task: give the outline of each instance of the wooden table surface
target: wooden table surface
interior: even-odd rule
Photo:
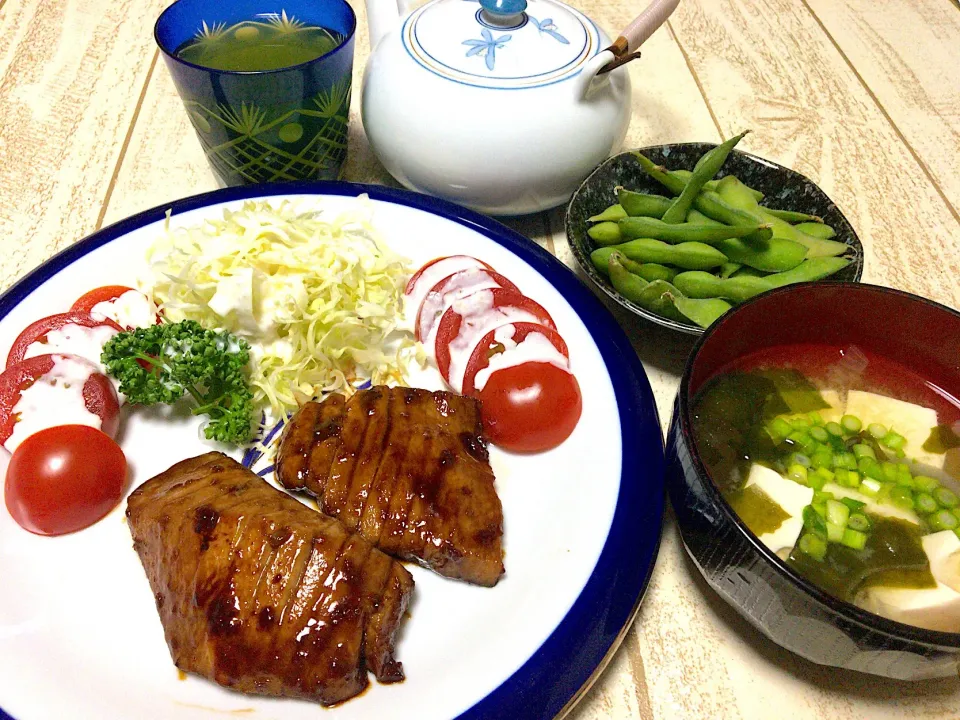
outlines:
[[[861,236],[866,254],[865,280],[914,292],[958,308],[960,302],[960,5],[951,0],[683,0],[677,13],[645,45],[643,58],[629,66],[633,84],[633,117],[625,146],[725,138],[746,127],[754,130],[740,146],[812,177],[839,205]],[[138,211],[217,186],[152,38],[152,25],[168,0],[0,0],[0,288],[4,289],[31,268],[87,234]],[[943,718],[960,716],[960,679],[919,684],[899,683],[821,668],[782,651],[755,632],[709,590],[682,549],[673,519],[667,516],[660,555],[638,619],[603,675],[570,715],[578,720],[593,718]],[[618,314],[646,366],[665,426],[689,342]],[[395,184],[371,154],[359,118],[359,92],[353,95],[347,180]],[[572,267],[576,266],[563,234],[562,209],[509,222]],[[620,0],[580,0],[578,6],[614,35],[642,5]],[[354,80],[357,90],[369,49],[362,4],[352,0],[360,20]]]

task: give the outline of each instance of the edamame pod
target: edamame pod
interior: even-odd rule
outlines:
[[[673,224],[683,222],[694,201],[707,181],[711,180],[718,172],[734,147],[749,131],[744,132],[733,137],[709,150],[698,160],[690,177],[679,196],[675,199],[670,207],[664,214],[662,219],[664,223]]]
[[[768,238],[773,235],[769,227],[755,224],[730,226],[724,225],[706,225],[695,223],[686,223],[668,224],[663,221],[648,217],[629,217],[618,222],[620,231],[625,239],[644,238],[652,238],[674,243],[682,243],[691,241],[711,243],[730,238],[742,237],[765,230]]]
[[[780,272],[794,268],[802,262],[807,254],[807,248],[795,242],[775,237],[761,243],[751,243],[742,238],[733,238],[715,243],[716,247],[727,256],[730,261],[738,263],[769,272]]]
[[[704,328],[708,327],[731,308],[730,304],[719,298],[701,299],[689,298],[681,296],[673,297],[673,303],[676,309],[685,317]]]
[[[720,278],[728,278],[743,267],[740,263],[729,262],[723,264],[720,268]]]
[[[805,260],[792,270],[765,276],[763,279],[770,283],[773,287],[780,287],[788,284],[820,280],[837,272],[850,264],[851,260],[847,258],[831,257],[818,257]]]
[[[765,277],[769,273],[745,265],[733,273],[732,277],[741,277],[745,276],[756,277]]]
[[[591,259],[596,267],[606,274],[601,267],[605,267],[612,252],[620,252],[629,259],[642,263],[655,263],[663,265],[671,265],[685,269],[704,270],[719,266],[728,260],[724,254],[715,248],[702,243],[690,242],[673,245],[652,239],[637,239],[612,247],[598,248],[591,253]]]
[[[827,240],[832,238],[837,234],[832,227],[821,222],[804,222],[794,225],[794,229],[811,237]]]
[[[619,203],[610,206],[600,213],[587,219],[587,222],[595,223],[609,221],[615,222],[627,216],[627,213],[623,207]]]
[[[692,174],[692,171],[679,169],[668,171],[670,174],[680,178],[687,182]],[[704,184],[703,189],[708,190],[715,190],[719,181],[717,180],[709,180]],[[758,190],[748,187],[748,188],[758,202],[764,199],[764,194]]]
[[[612,284],[619,294],[628,300],[658,315],[677,320],[684,319],[673,306],[671,290],[676,292],[672,285],[662,280],[648,282],[628,271],[623,264],[623,256],[617,252],[613,252],[608,259],[608,274]]]
[[[655,263],[638,263],[625,257],[621,260],[625,268],[630,272],[650,282],[658,280],[663,280],[669,282],[678,274],[677,270]]]
[[[616,189],[619,203],[624,209],[627,216],[640,216],[660,218],[673,201],[669,198],[659,195],[639,193],[620,187]]]
[[[774,237],[792,241],[804,245],[807,249],[807,257],[822,257],[842,255],[849,248],[843,243],[811,237],[797,230],[787,222],[768,213],[759,206],[742,184],[735,177],[729,176],[722,179],[718,186],[718,195],[730,205],[747,213],[759,222],[769,222],[772,226]]]
[[[793,211],[770,208],[761,206],[762,210],[776,217],[789,223],[804,223],[808,222],[817,223],[822,223],[823,221],[819,216]]]
[[[739,303],[775,287],[763,278],[746,276],[724,279],[703,271],[685,271],[676,276],[673,283],[685,296],[692,298],[722,298]]]
[[[599,245],[604,246],[622,243],[624,239],[618,223],[610,221],[605,221],[593,225],[587,229],[587,235]]]

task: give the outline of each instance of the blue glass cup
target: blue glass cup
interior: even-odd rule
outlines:
[[[223,183],[229,185],[311,179],[339,179],[347,151],[347,131],[351,92],[356,16],[345,0],[222,0],[178,0],[161,13],[155,27],[155,37],[208,160]],[[334,49],[310,61],[280,69],[257,71],[227,71],[208,68],[177,58],[176,51],[186,43],[204,34],[225,32],[242,22],[297,22],[325,28],[340,42]]]

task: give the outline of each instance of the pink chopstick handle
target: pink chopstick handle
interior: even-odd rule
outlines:
[[[655,0],[652,4],[648,7],[624,29],[621,35],[628,42],[628,51],[633,52],[653,34],[668,18],[677,7],[681,0]]]

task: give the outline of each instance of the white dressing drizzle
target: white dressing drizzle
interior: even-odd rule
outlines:
[[[58,329],[52,330],[45,335],[45,341],[36,341],[27,347],[23,359],[45,354],[58,353],[75,355],[86,359],[101,367],[100,360],[104,344],[119,332],[110,326],[100,326],[91,328],[72,323],[68,323]]]
[[[54,354],[52,369],[23,391],[12,412],[16,419],[12,433],[3,445],[12,453],[28,437],[41,430],[60,425],[79,424],[101,429],[102,421],[98,415],[88,410],[83,395],[83,389],[87,381],[98,370],[93,364],[82,359]]]
[[[570,373],[569,361],[543,333],[531,332],[518,343],[513,341],[515,327],[511,324],[495,329],[494,340],[505,347],[504,351],[491,356],[488,366],[477,372],[474,381],[475,390],[479,392],[483,389],[492,374],[496,371],[530,362],[548,363]]]
[[[128,290],[113,300],[100,302],[93,306],[90,313],[94,318],[100,320],[109,319],[126,328],[143,328],[152,326],[156,322],[157,308],[144,294],[136,290]]]
[[[483,263],[476,259],[465,255],[455,255],[441,259],[426,269],[411,290],[410,294],[404,295],[404,315],[412,331],[420,306],[427,294],[439,281],[452,274],[467,269],[484,267]]]
[[[497,288],[501,286],[487,270],[481,267],[463,270],[454,274],[436,291],[431,289],[423,300],[422,307],[419,311],[420,322],[419,327],[421,342],[429,348],[434,344],[436,328],[440,318],[448,307],[458,300],[482,289]]]

